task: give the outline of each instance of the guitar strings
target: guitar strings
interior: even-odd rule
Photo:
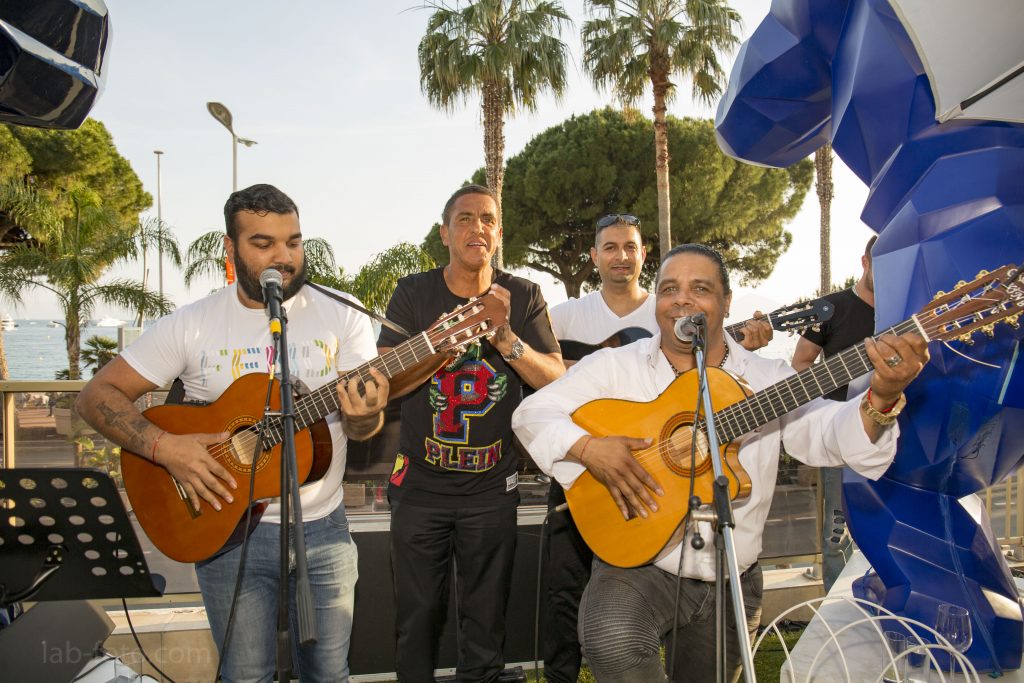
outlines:
[[[831,390],[824,387],[839,386],[834,374],[848,374],[853,380],[871,370],[871,365],[863,342],[805,370],[772,385],[715,413],[716,418],[727,427],[726,443]],[[440,329],[433,340],[422,333],[384,354],[350,371],[335,381],[327,384],[296,402],[296,410],[309,424],[317,413],[310,408],[338,409],[336,386],[342,380],[348,381],[357,376],[364,381],[370,381],[369,367],[383,366],[386,375],[392,372],[387,363],[392,356],[403,371],[406,366],[403,360],[411,360],[410,366],[422,359],[421,352],[433,348],[437,341],[453,335]],[[935,334],[952,325],[971,324],[975,314],[959,317],[948,323],[934,322],[940,317],[933,309],[922,313],[886,330],[882,334],[916,330],[919,324],[931,341]],[[232,453],[232,440],[242,452],[254,449],[256,436],[255,426],[249,426],[223,442],[213,444],[208,450],[215,459],[220,460]],[[672,439],[676,432],[666,440],[635,452],[635,459],[640,463],[671,457]],[[773,391],[785,407],[787,401],[782,391],[787,388],[794,406],[779,414],[769,395]],[[273,418],[270,428],[276,439],[280,438],[280,418]],[[690,448],[692,441],[693,425],[686,425],[689,436],[678,448]],[[805,383],[806,378],[814,380],[817,390],[813,398]],[[798,385],[804,396],[802,402],[793,390]],[[859,367],[854,365],[852,371],[847,362],[859,361]],[[992,299],[993,303],[1002,304],[1000,299]],[[755,408],[762,414],[759,419],[755,412]],[[986,285],[985,291],[992,289],[993,285]],[[980,295],[975,301],[985,301]],[[466,340],[471,341],[481,335]]]
[[[834,376],[842,371],[851,376],[850,381],[873,369],[863,342],[842,352],[728,406],[715,412],[716,422],[722,422],[731,429],[726,432],[730,436],[722,441],[726,444],[785,413],[769,414],[761,400],[768,400],[768,407],[774,412],[776,406],[770,402],[769,393],[774,390],[778,398],[786,402],[781,389],[787,388],[797,407],[831,391],[821,386],[821,381],[831,380],[834,389],[838,385]],[[916,331],[918,323],[931,342],[937,334],[950,325],[968,324],[973,321],[974,314],[960,317],[949,323],[935,322],[940,316],[933,311],[926,311],[886,330],[872,338],[878,340],[883,334]],[[640,464],[660,460],[671,459],[673,449],[691,448],[694,430],[692,423],[685,426],[685,440],[677,445],[670,443],[681,430],[677,430],[665,440],[651,446],[634,452],[634,457]],[[808,377],[814,380],[818,392],[816,396],[811,397],[804,382]],[[800,401],[792,390],[795,383],[804,391],[805,400]],[[754,427],[738,422],[742,418],[746,424],[745,410],[754,420]],[[853,361],[859,361],[861,366],[859,372],[856,366],[851,367]],[[761,420],[757,419],[754,408],[761,410]],[[706,439],[701,452],[707,453]],[[682,467],[683,471],[690,472],[690,467]],[[986,300],[979,296],[973,300]],[[997,298],[993,303],[1001,303]]]
[[[389,351],[347,372],[337,379],[298,399],[294,406],[296,415],[303,418],[302,428],[312,423],[318,412],[326,414],[340,408],[336,392],[337,384],[357,377],[364,382],[373,380],[368,368],[374,367],[391,377],[418,363],[433,353],[437,353],[437,349],[445,339],[466,333],[464,331],[436,330],[417,335]],[[207,450],[215,460],[221,461],[237,452],[250,452],[254,449],[257,437],[255,425],[250,425],[223,441],[211,445]],[[268,431],[272,438],[264,440],[271,448],[281,441],[282,421],[278,416],[269,420]],[[459,346],[477,339],[488,331],[477,322],[467,330],[477,329],[472,335],[460,341]],[[457,311],[433,326],[436,327],[455,318]],[[397,362],[398,370],[392,370],[389,364],[393,361]]]

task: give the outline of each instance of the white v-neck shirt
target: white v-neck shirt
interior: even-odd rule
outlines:
[[[619,316],[609,308],[599,290],[579,298],[572,298],[551,308],[550,315],[553,330],[556,338],[560,340],[571,340],[593,345],[598,344],[622,329],[630,327],[638,327],[648,330],[652,335],[658,332],[655,316],[655,296],[651,293],[638,308],[624,316]]]

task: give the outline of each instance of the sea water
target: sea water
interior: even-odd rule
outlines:
[[[56,372],[68,368],[67,353],[63,326],[51,327],[48,320],[36,319],[17,319],[18,329],[2,332],[10,379],[15,380],[53,380]],[[93,335],[103,336],[117,341],[117,328],[84,327],[81,332],[81,343]],[[80,363],[83,378],[91,377],[91,370]]]

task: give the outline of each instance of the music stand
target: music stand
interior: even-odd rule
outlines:
[[[37,601],[142,597],[162,596],[163,578],[151,575],[118,490],[107,473],[90,468],[17,468],[0,470],[0,585],[0,607],[16,601],[31,599]]]
[[[111,633],[114,624],[101,608],[85,600],[106,598],[157,597],[163,594],[164,578],[151,575],[118,490],[108,474],[94,469],[21,468],[0,470],[0,606],[24,600],[42,601],[0,632],[0,661],[4,661],[13,680],[72,681]]]

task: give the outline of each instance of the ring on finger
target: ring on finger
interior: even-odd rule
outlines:
[[[903,360],[902,356],[898,354],[894,354],[894,355],[886,359],[885,358],[885,363],[890,367],[894,367],[900,364]]]

